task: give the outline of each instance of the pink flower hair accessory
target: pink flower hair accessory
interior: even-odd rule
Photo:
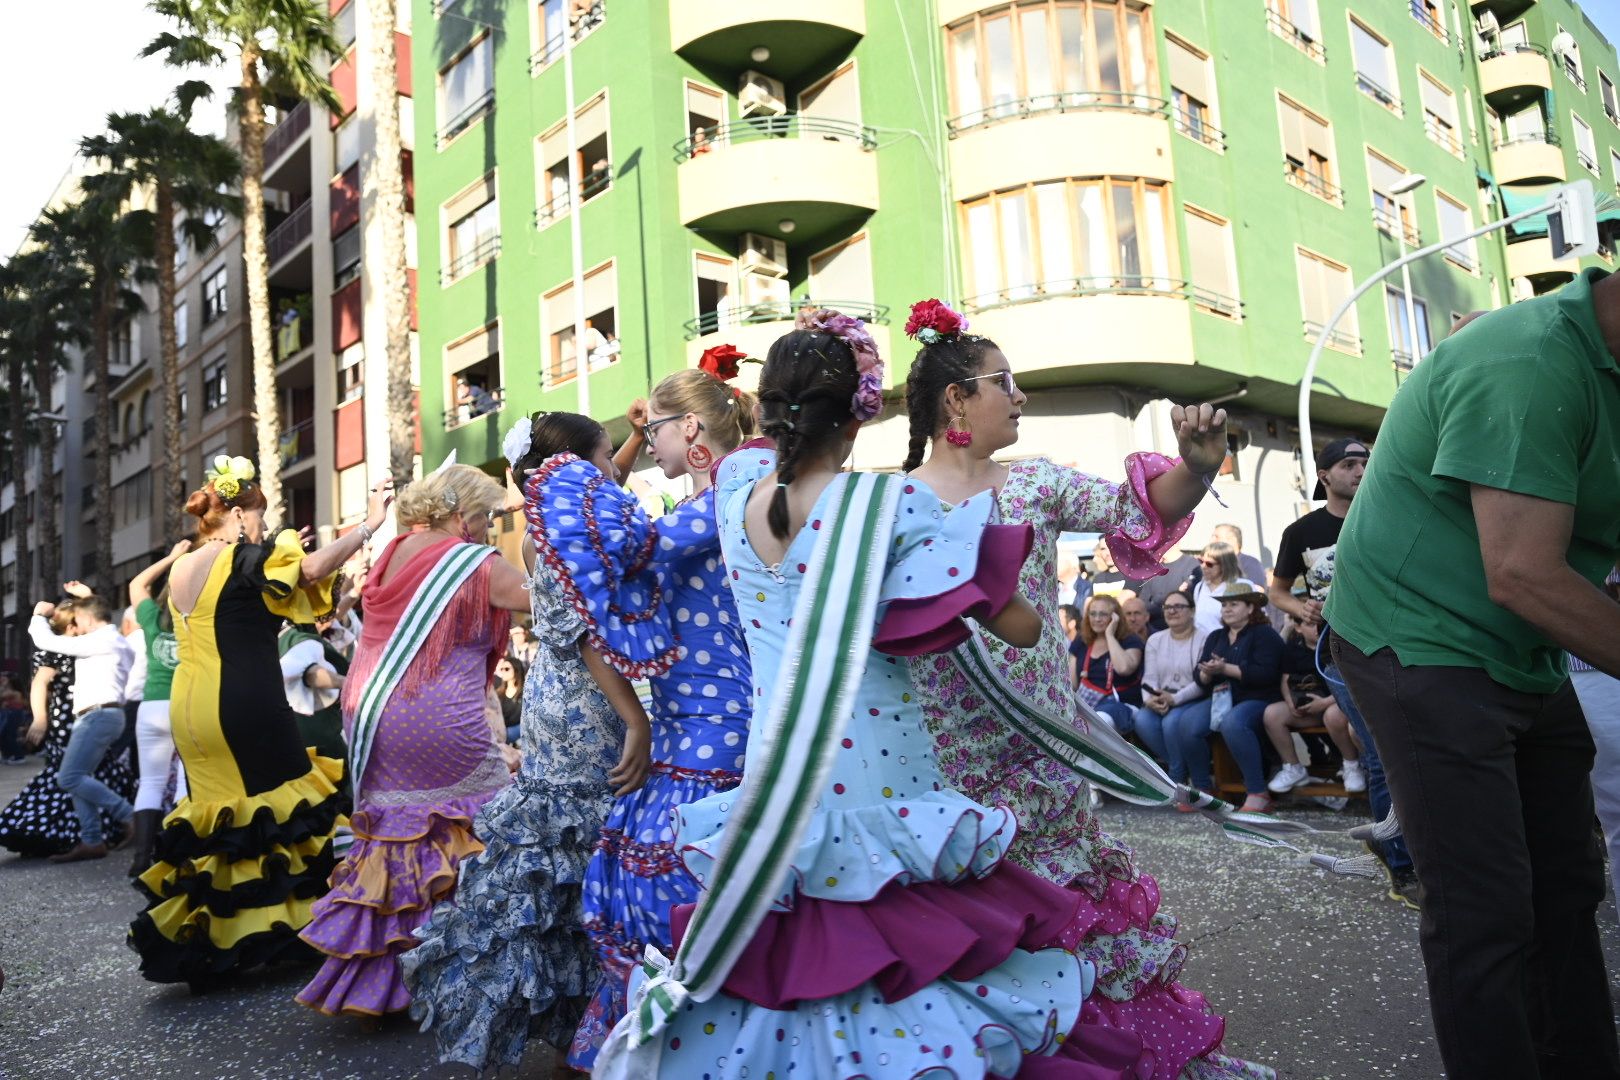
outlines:
[[[904,330],[906,335],[927,345],[933,344],[947,336],[959,335],[967,330],[969,324],[963,316],[938,299],[929,299],[913,303]]]
[[[796,328],[837,337],[850,347],[855,359],[858,376],[857,388],[851,399],[852,414],[859,420],[869,420],[880,414],[883,408],[882,385],[884,367],[875,342],[867,330],[863,320],[826,308],[806,308],[800,310],[795,321]]]

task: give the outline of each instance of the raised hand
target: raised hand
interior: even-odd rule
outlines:
[[[176,560],[191,550],[192,544],[191,540],[187,539],[178,542],[172,547],[167,558],[170,561]]]
[[[1198,475],[1207,475],[1217,471],[1228,453],[1225,427],[1228,413],[1223,409],[1205,403],[1193,406],[1172,405],[1171,422],[1176,434],[1180,455],[1189,470]]]
[[[631,427],[632,433],[640,432],[642,428],[648,421],[650,414],[649,406],[647,400],[643,398],[637,398],[629,406],[625,415]]]
[[[77,580],[64,583],[63,590],[70,596],[77,599],[83,599],[93,595],[93,591],[89,586]]]

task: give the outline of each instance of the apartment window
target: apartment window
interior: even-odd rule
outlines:
[[[1069,295],[1119,291],[1169,291],[1175,267],[1170,256],[1169,196],[1164,185],[1143,180],[1102,178],[1056,181],[1015,188],[963,204],[962,210],[968,253],[968,277],[975,295],[967,301],[969,307],[984,308],[1045,295]]]
[[[852,306],[859,309],[870,303],[875,294],[869,239],[867,233],[861,233],[811,255],[808,261],[810,295],[816,300],[834,307]]]
[[[1410,0],[1410,9],[1413,16],[1418,22],[1443,42],[1448,39],[1442,15],[1440,3],[1436,0]]]
[[[1571,40],[1567,48],[1561,56],[1561,64],[1567,77],[1584,93],[1587,89],[1584,77],[1579,44]],[[1565,28],[1559,25],[1555,36],[1566,34]]]
[[[333,146],[334,175],[340,175],[347,171],[360,160],[360,125],[357,111],[349,116],[332,132]],[[352,0],[352,2],[362,2],[362,0]]]
[[[221,266],[204,278],[202,285],[203,302],[202,317],[205,326],[213,322],[228,312],[228,268]]]
[[[1611,171],[1611,178],[1614,182],[1617,192],[1620,192],[1620,152],[1612,149],[1609,152]]]
[[[1573,111],[1571,117],[1573,125],[1577,158],[1584,167],[1595,175],[1598,175],[1598,159],[1594,134],[1591,126]]]
[[[1402,112],[1398,91],[1393,52],[1388,41],[1352,16],[1350,22],[1351,41],[1358,89],[1398,115]]]
[[[731,323],[736,302],[733,295],[736,272],[734,259],[698,251],[694,256],[694,267],[697,319],[693,330],[696,335],[712,333]]]
[[[337,359],[337,395],[339,404],[347,403],[363,395],[364,353],[363,343],[358,342],[341,351]]]
[[[1230,318],[1238,318],[1241,314],[1230,224],[1226,219],[1187,204],[1184,208],[1184,215],[1193,298],[1199,309]]]
[[[1173,106],[1173,121],[1177,131],[1209,146],[1224,149],[1224,138],[1217,126],[1214,75],[1209,54],[1167,33],[1165,41],[1169,60],[1171,97]]]
[[[446,416],[446,427],[452,428],[499,410],[504,400],[501,365],[499,323],[495,322],[474,331],[447,346],[445,350],[445,367],[449,406]]]
[[[147,469],[135,474],[126,480],[114,486],[112,494],[112,507],[113,529],[120,529],[146,519],[150,516],[152,504],[152,473]]]
[[[611,189],[612,173],[609,137],[609,109],[606,90],[577,109],[575,115],[576,162],[580,181],[579,202],[587,202]],[[540,188],[537,197],[536,225],[542,228],[568,214],[573,201],[569,198],[570,165],[567,149],[567,121],[562,119],[541,135],[537,143],[537,175]]]
[[[1440,236],[1443,241],[1462,236],[1473,230],[1472,214],[1465,205],[1442,191],[1436,190],[1436,206],[1440,230]],[[1470,272],[1477,272],[1479,264],[1475,238],[1471,238],[1445,249],[1444,254],[1447,259]]]
[[[334,36],[345,51],[356,40],[356,10],[364,0],[349,0],[344,6],[332,14]]]
[[[1617,98],[1615,83],[1600,69],[1598,75],[1603,110],[1611,122],[1620,127],[1620,98]]]
[[[1413,342],[1408,329],[1408,311],[1405,292],[1393,286],[1386,286],[1386,308],[1393,358],[1398,369],[1409,370],[1432,349],[1427,303],[1414,295],[1412,302],[1413,324],[1416,330],[1416,353],[1412,351]]]
[[[186,300],[180,300],[175,305],[174,311],[176,346],[180,350],[186,347],[188,343],[188,331],[189,327],[188,312],[188,305]]]
[[[191,246],[186,231],[186,221],[181,221],[174,226],[174,236],[175,249],[174,258],[174,268],[177,272],[187,265]]]
[[[1325,52],[1317,0],[1267,0],[1267,22],[1272,32],[1319,62],[1325,62]]]
[[[1091,105],[1133,103],[1147,109],[1157,92],[1156,48],[1148,6],[1135,0],[1035,0],[978,14],[951,27],[947,35],[955,129],[1032,112]]]
[[[1353,282],[1349,267],[1302,247],[1296,247],[1296,270],[1299,282],[1305,338],[1313,342],[1336,310],[1351,295]],[[1341,319],[1327,339],[1327,346],[1336,350],[1359,355],[1361,349],[1358,314],[1353,305]]]
[[[446,265],[442,275],[445,284],[455,281],[498,256],[500,252],[499,209],[496,195],[496,174],[492,171],[444,205],[441,216],[446,223]]]
[[[223,407],[227,403],[228,391],[226,370],[227,366],[227,359],[221,356],[203,369],[203,409],[207,412]]]
[[[1506,116],[1503,122],[1503,136],[1498,146],[1522,142],[1556,142],[1541,102],[1534,102]]]
[[[140,430],[141,435],[151,431],[153,424],[152,395],[151,391],[146,391],[141,396],[139,406]]]
[[[592,372],[606,368],[619,357],[621,348],[617,330],[617,289],[615,264],[608,262],[585,274],[583,296],[584,301],[586,350]],[[578,371],[577,350],[575,340],[575,309],[572,283],[567,283],[544,294],[541,300],[542,335],[547,344],[545,384],[550,387],[573,379]]]
[[[1415,221],[1414,194],[1410,191],[1400,195],[1393,194],[1394,190],[1409,174],[1404,168],[1375,151],[1368,150],[1366,161],[1375,224],[1384,235],[1399,238],[1405,245],[1420,246],[1420,235]]]
[[[1424,113],[1424,126],[1428,138],[1460,158],[1463,149],[1459,134],[1456,101],[1451,91],[1427,73],[1420,71],[1420,92]]]
[[[470,127],[493,108],[493,38],[487,32],[439,73],[439,115],[442,123],[437,137],[442,146]]]
[[[332,256],[334,280],[334,289],[340,288],[359,276],[361,259],[361,229],[358,224],[347,229],[332,241]]]
[[[1466,85],[1463,89],[1463,110],[1469,133],[1470,144],[1478,146],[1479,136],[1471,90]]]
[[[562,56],[569,21],[574,24],[574,39],[576,43],[601,24],[605,16],[605,5],[602,0],[540,0],[532,6],[533,21],[531,25],[537,44],[530,61],[531,72],[537,72]]]
[[[1342,190],[1335,184],[1331,129],[1326,120],[1294,101],[1279,95],[1279,110],[1286,175],[1291,183],[1335,205],[1343,205]]]

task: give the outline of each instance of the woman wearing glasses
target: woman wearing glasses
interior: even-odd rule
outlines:
[[[1018,589],[1042,614],[1045,631],[1034,649],[1016,649],[986,638],[1009,686],[1061,716],[1077,716],[1077,706],[1068,676],[1067,647],[1058,621],[1056,545],[1062,531],[1099,531],[1122,571],[1143,579],[1162,573],[1160,558],[1184,533],[1205,490],[1200,476],[1215,472],[1225,456],[1224,413],[1206,405],[1173,412],[1183,460],[1178,463],[1153,454],[1132,454],[1125,463],[1127,481],[1117,484],[1038,457],[1003,465],[992,458],[1015,444],[1026,396],[1017,385],[1007,358],[992,340],[969,334],[962,318],[935,300],[914,305],[906,332],[924,344],[908,374],[909,451],[904,468],[937,492],[944,513],[973,495],[992,488],[1004,523],[1030,523],[1035,531],[1034,551],[1022,567]],[[1258,1077],[1270,1071],[1219,1053],[1224,1025],[1199,994],[1176,983],[1186,948],[1175,941],[1173,920],[1156,914],[1158,888],[1151,878],[1138,872],[1125,845],[1102,833],[1077,775],[1006,729],[994,713],[976,701],[948,655],[914,658],[912,673],[936,747],[936,758],[950,785],[985,806],[1005,805],[1017,816],[1017,833],[1007,852],[1016,863],[1082,893],[1080,904],[1096,917],[1081,949],[1098,963],[1097,991],[1084,1003],[1084,1020],[1135,1033],[1142,1041],[1141,1075],[1176,1077],[1196,1058],[1199,1077]]]
[[[1206,546],[1201,557],[1202,579],[1194,584],[1190,592],[1194,605],[1194,618],[1197,629],[1206,636],[1222,627],[1220,592],[1224,584],[1242,578],[1242,573],[1235,549],[1225,542],[1215,541]]]
[[[1147,642],[1142,688],[1143,704],[1135,713],[1135,733],[1159,761],[1165,764],[1172,779],[1181,782],[1187,780],[1188,770],[1181,754],[1178,732],[1186,717],[1194,711],[1206,692],[1196,679],[1196,667],[1205,635],[1198,632],[1193,619],[1193,604],[1184,594],[1174,593],[1165,599],[1162,609],[1167,629],[1152,634]]]

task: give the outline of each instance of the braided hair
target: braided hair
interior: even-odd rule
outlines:
[[[978,391],[978,383],[964,381],[977,374],[985,356],[999,347],[987,337],[969,334],[949,334],[923,346],[912,363],[907,379],[906,398],[910,438],[902,472],[911,472],[921,465],[927,444],[945,426],[946,420],[941,415],[945,392],[948,386],[958,383],[964,396],[973,397]]]
[[[761,433],[776,440],[778,485],[768,510],[767,521],[774,536],[785,541],[791,536],[787,486],[793,482],[802,459],[822,452],[841,436],[844,426],[853,419],[852,400],[858,381],[855,353],[843,339],[828,333],[799,329],[783,335],[771,345],[760,379]]]

